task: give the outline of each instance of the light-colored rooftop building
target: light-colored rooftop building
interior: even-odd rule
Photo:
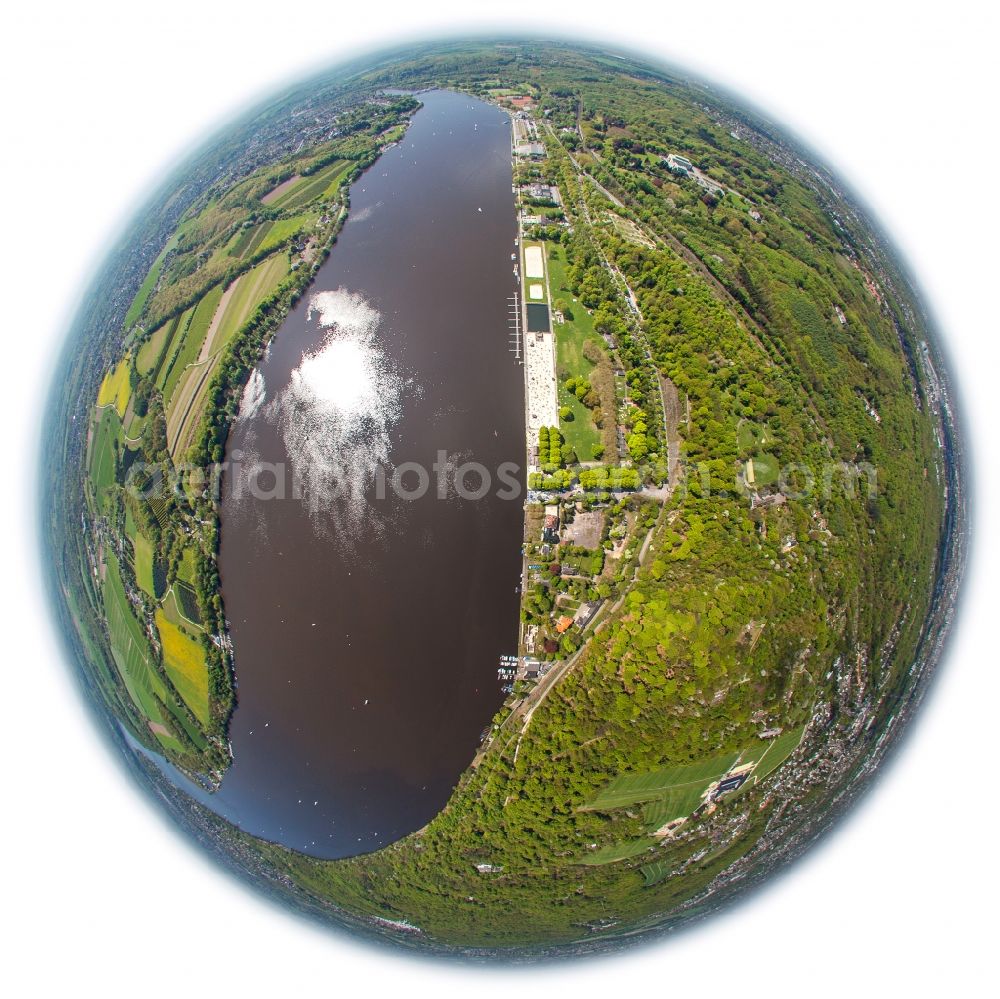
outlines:
[[[686,175],[690,174],[693,170],[693,163],[687,158],[682,155],[671,153],[666,158],[665,162],[667,167],[673,172]]]

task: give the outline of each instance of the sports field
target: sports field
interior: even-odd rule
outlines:
[[[703,802],[705,793],[709,787],[736,766],[754,765],[744,789],[764,779],[785,761],[800,743],[804,729],[799,727],[770,740],[756,740],[738,753],[721,755],[690,764],[663,768],[645,773],[624,775],[614,779],[580,808],[587,811],[609,811],[638,804],[642,805],[643,823],[650,834],[673,820],[686,818],[694,813]]]
[[[525,277],[531,279],[544,279],[545,274],[543,248],[538,244],[526,244],[524,249]]]

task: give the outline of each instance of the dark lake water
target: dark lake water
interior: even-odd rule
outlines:
[[[516,239],[507,117],[497,109],[459,94],[428,92],[402,143],[388,151],[352,188],[349,221],[307,295],[287,319],[250,384],[229,442],[223,502],[221,562],[222,588],[234,646],[240,698],[231,729],[235,761],[212,805],[250,832],[326,858],[371,851],[421,827],[439,811],[476,750],[480,733],[503,700],[496,674],[500,655],[516,651],[522,513],[520,500],[496,498],[497,482],[482,500],[463,499],[431,468],[443,450],[452,465],[474,459],[494,472],[504,462],[523,462],[523,392],[521,371],[507,347],[507,299],[515,290],[511,257]],[[390,487],[393,468],[418,461],[432,476],[428,493],[420,500],[398,498]],[[418,472],[404,467],[400,482],[409,490],[419,485]],[[382,489],[376,472],[382,465],[390,484]],[[473,491],[481,480],[470,472],[464,484]]]

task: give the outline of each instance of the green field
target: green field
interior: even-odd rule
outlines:
[[[135,572],[137,584],[151,597],[156,598],[153,577],[153,547],[151,542],[138,532],[133,535],[133,541],[135,556]]]
[[[185,319],[180,323],[168,350],[171,358],[169,370],[162,372],[159,383],[168,412],[176,388],[189,365],[197,361],[206,334],[221,300],[224,290],[221,284],[212,288],[200,299],[198,303],[185,313]]]
[[[225,346],[263,300],[275,290],[288,273],[289,259],[286,254],[278,253],[269,257],[241,276],[228,289],[221,314],[217,318],[210,343],[204,344],[204,332],[199,336],[195,361],[199,353],[207,355],[202,363],[190,363],[180,379],[167,407],[167,426],[169,447],[173,456],[184,453],[190,445],[200,420],[204,399],[209,387],[216,362]],[[213,298],[212,317],[224,296],[221,285],[208,294]],[[189,330],[188,338],[195,334]],[[213,294],[218,289],[218,297]]]
[[[601,340],[594,331],[591,316],[580,302],[574,302],[566,286],[565,262],[563,251],[557,249],[555,258],[550,251],[546,256],[550,291],[554,310],[564,303],[573,317],[562,324],[553,321],[553,328],[556,338],[556,360],[559,385],[559,405],[569,407],[573,414],[573,420],[560,420],[560,429],[566,441],[573,447],[580,461],[592,460],[594,446],[601,443],[600,431],[594,424],[590,410],[572,393],[565,389],[564,384],[567,377],[589,377],[595,365],[584,356],[583,347],[587,339]]]
[[[240,277],[220,319],[211,348],[213,354],[218,353],[246,321],[260,302],[274,291],[289,272],[290,261],[287,255],[280,253],[271,256],[259,263]]]
[[[641,854],[657,844],[658,840],[648,837],[605,846],[595,851],[585,854],[581,859],[582,863],[588,865],[602,865],[632,858]]]
[[[642,874],[644,887],[649,887],[667,878],[674,871],[674,866],[669,860],[659,860],[650,864],[644,865],[640,868],[640,873]]]
[[[108,555],[103,593],[111,646],[115,661],[130,696],[143,716],[156,725],[166,727],[156,697],[168,704],[170,695],[152,666],[152,653],[144,631],[132,612],[121,578],[118,564],[113,555]],[[157,738],[164,746],[176,750],[182,748],[175,738],[158,730],[154,730]]]
[[[656,798],[645,803],[643,807],[643,819],[646,826],[650,831],[656,831],[669,822],[690,816],[701,804],[702,796],[709,783],[697,783],[669,789]]]
[[[159,279],[167,253],[176,245],[177,237],[173,236],[168,242],[154,262],[139,289],[126,315],[123,326],[128,329],[138,320]]]
[[[199,643],[165,615],[161,610],[156,612],[156,623],[162,643],[164,666],[172,683],[202,724],[207,724],[209,719],[208,675],[204,652]]]
[[[772,740],[753,772],[754,783],[760,782],[771,773],[787,759],[798,746],[801,741],[804,729],[800,727],[786,732]]]
[[[627,775],[616,778],[583,807],[587,810],[607,810],[656,799],[675,800],[685,803],[693,800],[696,806],[701,794],[709,785],[732,767],[738,757],[736,753],[707,759],[692,764],[668,767],[645,773]]]
[[[319,218],[319,212],[310,212],[272,221],[266,221],[254,227],[248,228],[236,236],[227,249],[228,255],[242,259],[251,258],[270,251],[285,243],[300,230],[311,228]]]
[[[228,255],[242,259],[253,252],[271,222],[265,222],[255,225],[246,225],[233,239],[227,247]]]
[[[314,174],[301,177],[295,184],[290,186],[280,197],[271,202],[271,206],[286,211],[293,211],[306,205],[317,199],[331,195],[339,184],[340,180],[352,164],[349,160],[337,161]]]
[[[693,764],[663,768],[648,773],[625,775],[614,779],[583,806],[583,810],[605,811],[642,803],[644,824],[651,833],[672,820],[690,816],[701,805],[703,794],[713,782],[721,777],[738,763],[756,763],[751,779],[754,784],[766,777],[785,761],[801,741],[803,728],[796,728],[768,742],[760,741],[754,743],[740,753],[710,758]]]
[[[195,562],[195,549],[190,546],[184,549],[178,569],[178,578],[191,585],[195,582],[196,571]]]
[[[99,411],[94,425],[90,459],[90,478],[99,503],[104,493],[116,480],[116,447],[120,444],[121,422],[113,406]]]
[[[176,328],[178,316],[159,327],[139,349],[136,363],[138,372],[145,377],[154,376],[161,362],[165,350]]]
[[[298,215],[285,219],[279,219],[272,223],[257,248],[257,252],[267,252],[280,246],[285,243],[299,231],[311,228],[319,218],[319,213],[312,212]]]

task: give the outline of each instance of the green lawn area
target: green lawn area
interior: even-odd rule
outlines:
[[[192,546],[184,549],[178,569],[178,578],[193,586],[195,579],[195,550]]]
[[[657,839],[646,837],[641,839],[605,846],[595,851],[586,854],[580,859],[583,864],[594,866],[611,863],[631,858],[639,855],[656,845]]]
[[[763,453],[758,453],[748,460],[745,467],[749,483],[749,462],[752,461],[753,475],[753,480],[752,484],[759,487],[776,483],[780,477],[781,471],[777,460],[773,454]]]
[[[120,440],[121,422],[113,406],[98,411],[94,426],[90,462],[90,477],[94,488],[98,503],[102,501],[103,493],[116,481],[116,470],[115,447]]]
[[[155,378],[165,358],[167,346],[171,342],[180,320],[181,316],[176,316],[159,326],[139,350],[137,357],[137,369],[142,375]]]
[[[797,747],[801,741],[804,729],[800,727],[783,733],[770,742],[766,751],[754,770],[753,775],[756,783],[765,778],[786,760]]]
[[[226,251],[229,255],[242,259],[254,257],[262,252],[267,252],[279,246],[300,230],[312,227],[320,216],[318,211],[296,214],[292,217],[263,222],[238,234],[228,246]]]
[[[658,797],[646,803],[643,808],[643,818],[649,831],[655,831],[673,820],[690,816],[701,803],[702,795],[712,781],[684,785],[666,790]]]
[[[644,886],[648,887],[661,881],[668,877],[673,870],[673,866],[669,860],[659,860],[650,864],[644,865],[639,869],[644,879]]]
[[[132,538],[135,552],[135,573],[137,583],[147,594],[155,599],[155,591],[153,579],[153,547],[151,542],[140,533],[136,532]]]
[[[619,777],[613,780],[583,807],[588,810],[607,810],[656,799],[672,799],[684,802],[691,800],[691,792],[696,791],[695,806],[702,792],[716,779],[729,770],[738,758],[738,754],[734,753],[710,758],[686,765],[672,766],[641,774],[632,774]]]
[[[561,250],[555,249],[557,256],[553,257],[551,247],[546,257],[553,308],[562,300],[568,305],[572,318],[561,324],[553,321],[553,328],[556,338],[557,369],[560,407],[569,406],[574,419],[560,421],[560,429],[566,441],[573,447],[580,461],[593,460],[593,447],[601,442],[600,432],[593,422],[590,410],[563,386],[566,378],[571,376],[588,378],[595,365],[584,356],[583,346],[588,338],[600,339],[594,331],[590,315],[580,303],[574,302],[566,286],[565,263]]]
[[[273,222],[254,252],[266,252],[278,247],[300,230],[311,228],[320,216],[318,212],[302,213],[286,219],[279,219]]]
[[[741,752],[740,761],[741,765],[749,763],[758,763],[761,759],[768,751],[771,745],[771,741],[758,739],[757,741],[746,748]]]

